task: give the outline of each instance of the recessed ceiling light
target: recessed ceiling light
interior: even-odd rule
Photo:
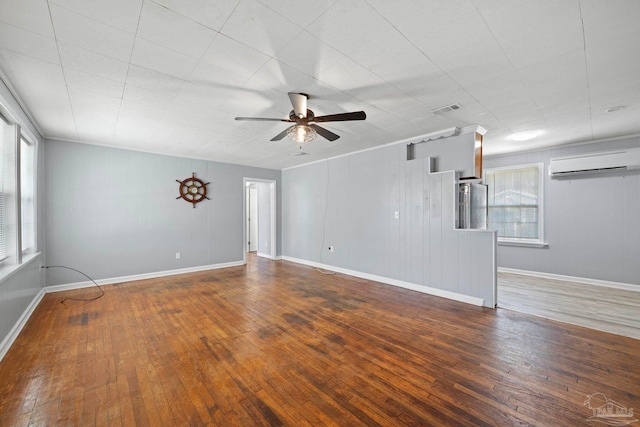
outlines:
[[[510,135],[508,138],[515,141],[525,141],[533,139],[537,137],[543,133],[543,132],[539,130],[534,130],[536,131],[524,131],[515,133]]]
[[[616,106],[612,107],[605,109],[605,112],[609,113],[614,112],[616,112],[624,109],[626,107],[624,106]]]

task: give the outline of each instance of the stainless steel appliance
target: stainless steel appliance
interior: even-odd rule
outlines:
[[[488,187],[480,182],[480,180],[466,180],[459,183],[458,200],[458,215],[457,228],[462,229],[487,229],[487,218],[488,210],[487,205]]]

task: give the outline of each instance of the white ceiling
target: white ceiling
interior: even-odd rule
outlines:
[[[485,154],[494,154],[640,133],[640,0],[419,0],[407,1],[369,0],[262,0],[1,0],[0,5],[0,73],[29,112],[44,137],[278,169],[457,126],[480,125],[487,129]],[[309,93],[309,107],[318,115],[365,110],[367,121],[323,124],[342,137],[332,144],[321,138],[302,147],[309,156],[293,157],[298,146],[287,138],[279,142],[268,142],[288,125],[280,122],[237,122],[235,116],[287,117],[291,107],[287,92]],[[520,131],[537,131],[540,135],[531,141],[513,141],[509,136]],[[461,110],[436,116],[431,110],[453,103],[462,104]],[[605,113],[606,108],[625,106],[616,113]]]

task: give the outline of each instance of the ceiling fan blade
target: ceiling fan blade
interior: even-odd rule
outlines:
[[[290,99],[294,111],[297,117],[302,118],[307,118],[307,104],[308,96],[305,94],[297,93],[293,93],[289,92],[288,95]]]
[[[293,126],[290,126],[282,132],[277,135],[270,140],[271,141],[278,141],[282,139],[286,136],[288,132]]]
[[[235,120],[242,121],[269,121],[288,122],[292,122],[292,120],[288,119],[267,118],[251,117],[235,117]]]
[[[309,124],[308,126],[312,128],[321,136],[325,138],[330,141],[334,141],[341,137],[340,136],[330,131],[315,124]]]
[[[358,111],[356,112],[344,113],[336,114],[321,116],[316,116],[313,121],[318,122],[345,121],[360,120],[366,120],[366,113],[363,111]]]

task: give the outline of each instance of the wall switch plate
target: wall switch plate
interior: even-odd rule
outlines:
[[[399,219],[400,215],[399,216],[399,211],[395,211],[394,213],[394,217],[395,219]]]
[[[176,260],[177,259],[180,259],[181,257],[180,251],[179,253],[178,251],[175,255]]]

